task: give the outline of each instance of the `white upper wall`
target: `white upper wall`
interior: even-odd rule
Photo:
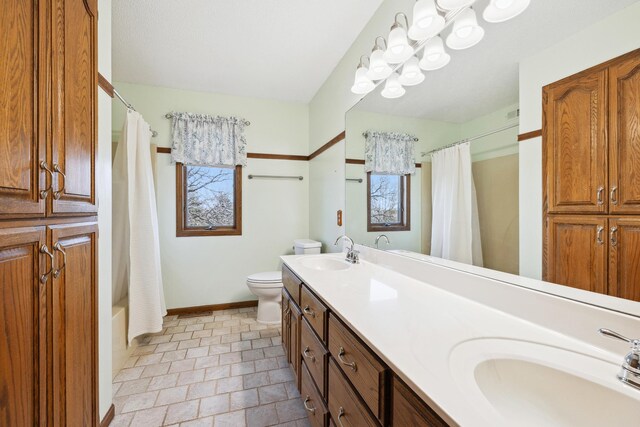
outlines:
[[[546,85],[640,47],[640,1],[575,34],[550,48],[522,61],[520,65],[520,132],[524,133],[540,129],[542,125],[542,87]],[[542,137],[520,143],[520,275],[540,279],[542,275]]]
[[[176,169],[168,154],[159,154],[156,168],[161,259],[165,295],[168,308],[197,306],[255,299],[246,286],[246,277],[256,272],[280,270],[279,255],[292,253],[293,239],[308,238],[309,198],[309,163],[304,161],[249,159],[247,167],[243,168],[242,191],[242,236],[176,237]],[[245,131],[248,152],[308,155],[308,107],[304,104],[272,101],[208,93],[120,83],[115,82],[116,88],[145,118],[160,135],[151,142],[168,148],[171,144],[169,135],[170,121],[164,118],[165,113],[172,111],[184,111],[226,116],[233,115],[243,117],[252,123]],[[248,179],[247,174],[286,175],[303,176],[304,180],[286,180]],[[114,130],[121,130],[126,109],[119,103],[114,103]]]

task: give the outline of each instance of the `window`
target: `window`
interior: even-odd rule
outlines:
[[[367,229],[369,232],[374,231],[406,231],[410,230],[410,203],[409,199],[410,189],[410,175],[383,175],[367,173],[367,212],[368,216]]]
[[[178,163],[176,176],[177,194],[177,228],[176,233],[177,237],[195,236],[241,235],[241,179],[242,171],[241,166],[231,167],[216,167],[188,166]]]

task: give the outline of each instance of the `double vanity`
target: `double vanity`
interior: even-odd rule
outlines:
[[[312,425],[317,426],[542,426],[581,426],[624,425],[640,418],[640,390],[623,383],[616,377],[629,346],[597,334],[600,327],[608,328],[629,336],[640,331],[639,318],[526,288],[468,271],[461,265],[449,266],[357,245],[361,255],[358,263],[347,262],[343,253],[308,256],[283,256],[283,343]]]

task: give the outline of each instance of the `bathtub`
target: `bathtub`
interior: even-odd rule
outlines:
[[[124,367],[128,359],[138,345],[137,339],[134,339],[131,345],[128,345],[127,340],[128,318],[128,299],[126,296],[112,307],[112,378],[116,376],[119,371]]]

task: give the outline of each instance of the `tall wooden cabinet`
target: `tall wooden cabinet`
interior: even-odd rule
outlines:
[[[28,425],[53,426],[92,426],[98,424],[97,352],[97,237],[95,166],[97,121],[97,0],[0,0],[0,206],[0,316],[3,332],[0,337],[0,426]]]
[[[543,274],[545,280],[587,290],[640,301],[640,270],[637,265],[640,260],[640,160],[640,49],[547,86],[543,90],[543,128],[544,258]]]

